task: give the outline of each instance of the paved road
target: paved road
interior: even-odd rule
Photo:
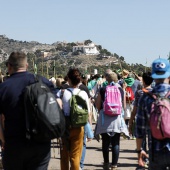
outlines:
[[[137,166],[137,155],[135,152],[136,145],[135,140],[131,140],[123,139],[121,136],[120,147],[120,154],[118,163],[119,163],[117,170],[135,170]],[[101,148],[101,141],[99,142],[97,142],[94,138],[91,142],[87,143],[87,149],[85,161],[85,165],[84,170],[100,170],[104,169],[102,167],[103,160]],[[60,170],[60,158],[59,151],[56,147],[55,150],[55,159],[54,157],[54,153],[52,148],[52,157],[50,161],[49,168],[48,170]],[[110,162],[111,160],[111,151],[110,153]]]

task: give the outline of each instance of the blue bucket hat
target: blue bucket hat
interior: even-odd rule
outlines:
[[[154,60],[152,64],[152,78],[155,79],[162,79],[170,77],[170,64],[168,60],[167,59],[159,58],[155,60]]]

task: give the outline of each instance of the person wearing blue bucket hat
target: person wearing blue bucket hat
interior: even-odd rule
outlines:
[[[170,121],[169,117],[170,111],[169,112],[170,98],[170,86],[169,82],[170,74],[170,64],[168,60],[163,58],[159,58],[154,60],[152,64],[152,72],[151,77],[155,80],[155,85],[152,90],[152,91],[148,93],[144,93],[139,100],[136,121],[136,139],[138,158],[138,164],[141,166],[145,166],[143,159],[144,157],[148,157],[146,153],[142,148],[142,141],[147,130],[148,130],[149,157],[149,169],[154,170],[159,170],[170,169],[170,136],[169,129],[167,134],[165,136],[165,133],[169,127]],[[158,114],[159,118],[156,118]],[[158,136],[159,133],[159,138]]]

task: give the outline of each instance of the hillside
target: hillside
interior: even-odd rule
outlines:
[[[46,44],[42,44],[38,42],[34,41],[29,42],[25,41],[21,41],[12,39],[10,39],[4,35],[0,35],[0,50],[7,54],[8,56],[11,52],[16,51],[22,51],[26,53],[30,52],[30,53],[34,52],[39,49],[51,50],[49,49],[54,48],[56,47],[53,45]],[[2,57],[1,53],[0,56],[1,57]]]
[[[120,69],[120,65],[123,68],[133,70],[142,71],[144,70],[144,66],[136,64],[132,65],[131,66],[124,61],[124,57],[119,57],[116,53],[112,54],[106,49],[102,49],[102,45],[96,45],[96,46],[100,53],[100,55],[85,55],[80,51],[72,53],[72,47],[78,45],[76,42],[67,43],[65,42],[58,42],[51,44],[44,44],[34,41],[29,42],[25,41],[21,41],[8,38],[4,35],[0,35],[0,61],[1,65],[0,66],[2,71],[6,71],[3,62],[7,60],[11,52],[16,51],[22,51],[26,53],[28,57],[29,67],[29,71],[33,72],[35,71],[34,66],[36,64],[38,69],[38,73],[42,74],[46,74],[48,76],[55,74],[66,74],[66,72],[70,66],[74,66],[80,68],[84,72],[92,73],[94,69],[98,69],[101,73],[107,68],[116,69]],[[91,40],[87,40],[83,42],[86,43],[92,42]],[[47,53],[47,55],[44,54]]]
[[[72,49],[69,49],[69,55],[67,55],[67,57],[65,55],[62,55],[63,50],[61,49],[59,49],[57,50],[59,43],[47,44],[42,44],[38,42],[34,41],[29,42],[25,41],[21,41],[12,39],[10,39],[4,35],[0,35],[0,62],[2,62],[6,60],[12,51],[22,51],[26,53],[34,53],[38,50],[43,51],[49,51],[53,49],[55,49],[55,52],[54,52],[50,55],[61,56],[57,58],[62,61],[62,60],[66,62],[69,58],[71,58],[75,60],[75,65],[77,65],[80,67],[87,67],[93,65],[98,65],[98,66],[102,65],[106,65],[110,63],[111,61],[115,61],[116,59],[117,58],[113,57],[110,59],[103,59],[97,56],[93,55],[94,56],[89,55],[89,56],[81,54],[82,55],[74,55],[71,53]],[[67,58],[67,60],[65,59]],[[64,50],[65,52],[65,49]]]

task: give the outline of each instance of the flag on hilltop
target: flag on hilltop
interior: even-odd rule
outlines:
[[[121,71],[121,69],[116,70],[117,73],[119,74]]]
[[[55,61],[54,59],[53,66],[54,71],[55,69]]]
[[[38,65],[34,64],[34,74],[37,74],[37,66]]]
[[[168,59],[170,63],[170,51],[169,54]]]
[[[85,74],[88,74],[88,71],[86,69]]]

